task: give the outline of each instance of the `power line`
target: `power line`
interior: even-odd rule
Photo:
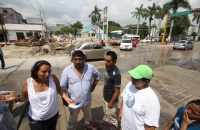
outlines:
[[[35,11],[37,14],[38,15],[40,16],[40,13],[39,15],[33,6],[30,2],[31,1],[27,0],[31,6]]]

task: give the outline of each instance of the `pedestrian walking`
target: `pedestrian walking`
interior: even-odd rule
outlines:
[[[116,113],[117,111],[118,102],[118,98],[120,94],[121,80],[121,75],[119,70],[116,65],[117,59],[117,55],[116,53],[112,51],[108,51],[105,56],[105,64],[106,68],[105,75],[105,79],[103,91],[103,99],[105,107],[104,108],[104,112],[106,117],[106,121],[107,121],[113,124],[117,127],[118,127],[118,122]]]
[[[153,75],[152,69],[149,66],[145,65],[140,65],[135,68],[135,69],[128,71],[131,76],[131,82],[128,83],[121,94],[122,98],[122,102],[119,113],[118,118],[121,122],[121,126],[122,130],[155,130],[159,125],[160,109],[160,105],[159,100],[157,96],[154,91],[153,91],[149,85],[150,80],[152,79]]]
[[[170,121],[166,127],[165,130],[200,130],[200,99],[196,99],[198,100],[193,100],[188,103],[187,104],[185,107],[180,107],[178,108],[176,113],[174,117]]]
[[[58,117],[58,112],[57,93],[59,93],[64,99],[69,104],[73,104],[73,101],[69,98],[67,96],[60,86],[60,84],[58,78],[53,74],[51,74],[51,66],[49,62],[42,60],[41,61],[37,61],[31,69],[31,78],[29,78],[25,81],[22,89],[22,93],[19,95],[17,95],[13,93],[8,93],[8,95],[6,95],[6,100],[4,101],[9,101],[14,100],[18,102],[23,102],[29,100],[30,104],[28,115],[29,123],[31,130],[56,130],[56,126]]]
[[[1,68],[4,69],[5,65],[4,59],[4,55],[2,49],[2,44],[0,44],[0,56],[1,64]]]
[[[81,109],[83,113],[84,125],[87,126],[91,120],[92,119],[91,114],[91,109],[92,93],[94,90],[98,82],[100,77],[99,72],[94,66],[85,62],[85,56],[83,52],[78,50],[79,51],[75,51],[72,55],[72,64],[68,66],[64,69],[62,73],[60,82],[62,89],[68,93],[69,98],[71,98],[75,103],[75,107],[70,107],[69,105],[69,110],[70,114],[68,122],[68,129],[71,130],[76,130],[77,118],[80,111]]]

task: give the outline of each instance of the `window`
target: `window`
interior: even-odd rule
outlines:
[[[3,10],[3,13],[7,13],[7,10]]]
[[[95,33],[92,33],[92,37],[95,37]]]
[[[17,38],[19,40],[25,39],[23,32],[16,32]]]
[[[32,32],[28,32],[27,31],[26,36],[29,37],[33,36]]]
[[[81,49],[86,50],[91,50],[92,49],[92,45],[90,44],[91,45],[86,45]]]
[[[93,45],[94,49],[102,49],[102,45],[98,44],[95,44]]]
[[[79,44],[79,46],[78,44],[76,48],[79,49],[82,45],[83,44]]]

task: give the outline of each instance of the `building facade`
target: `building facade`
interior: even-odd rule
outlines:
[[[19,41],[23,39],[27,39],[32,36],[36,36],[34,35],[38,32],[41,33],[44,37],[47,36],[47,32],[49,32],[47,28],[41,18],[28,17],[26,21],[26,19],[23,19],[22,15],[11,8],[0,7],[0,28],[0,42],[14,42]]]
[[[83,29],[82,29],[80,33],[81,33],[81,38],[84,39],[98,38],[101,39],[103,34],[103,30],[97,26],[96,27],[96,35],[95,32],[95,25],[92,25],[87,27]]]

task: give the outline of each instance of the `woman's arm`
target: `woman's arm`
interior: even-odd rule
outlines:
[[[75,102],[68,97],[65,92],[61,87],[58,79],[53,73],[52,76],[57,89],[57,91],[64,100],[69,104],[75,104]]]
[[[174,121],[177,116],[177,114],[175,114],[175,116],[171,119],[167,125],[164,130],[170,130],[171,126],[173,125]]]
[[[14,100],[19,102],[23,102],[27,100],[28,98],[27,85],[28,85],[27,81],[25,82],[24,82],[21,94],[20,95],[16,95],[15,93],[10,92],[6,93],[5,98],[6,96],[6,100],[3,101],[13,101]]]
[[[150,126],[146,125],[145,128],[145,130],[155,130],[157,128],[154,126]]]

